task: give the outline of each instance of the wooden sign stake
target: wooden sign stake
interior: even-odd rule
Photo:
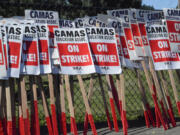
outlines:
[[[93,134],[96,135],[97,135],[96,129],[93,118],[89,104],[87,96],[85,90],[83,81],[80,75],[77,75],[78,80],[80,85],[80,88],[84,102],[86,110],[87,114],[88,112],[88,117],[92,130]]]
[[[112,114],[114,127],[116,132],[119,132],[118,124],[116,115],[114,102],[112,92],[112,88],[110,82],[110,76],[108,75],[106,75],[106,79],[108,84],[107,87],[108,85],[108,92],[110,103]]]
[[[60,134],[58,132],[57,119],[56,114],[55,99],[54,92],[53,79],[53,75],[52,74],[48,74],[49,89],[50,99],[51,112],[52,120],[53,131],[55,135],[56,135]]]
[[[67,75],[63,76],[65,77],[65,81],[66,89],[67,97],[69,105],[70,115],[70,119],[73,130],[74,135],[78,135],[77,128],[75,120],[74,109],[73,105],[72,100],[70,89],[69,76]]]
[[[38,135],[40,135],[40,128],[39,121],[38,106],[37,91],[37,86],[35,82],[35,77],[34,76],[30,76],[29,79],[31,87],[32,85],[33,99],[33,103],[34,117],[34,122],[36,122],[32,124],[36,124],[34,126],[35,130],[35,134]]]
[[[146,67],[145,61],[141,61],[142,66],[145,74],[148,85],[150,91],[155,105],[155,109],[163,126],[166,131],[167,129],[167,128],[163,118],[159,107],[157,98],[155,93],[153,89],[153,84],[150,78],[148,71]]]
[[[45,95],[43,90],[43,86],[41,77],[39,76],[37,76],[37,80],[39,89],[40,89],[41,95],[43,106],[45,117],[48,130],[49,135],[54,135],[53,132],[52,126],[51,123],[51,119],[50,118],[48,109]]]
[[[13,131],[12,128],[13,130],[12,119],[12,110],[11,106],[12,108],[11,103],[11,95],[9,83],[9,80],[7,80],[6,82],[5,80],[5,85],[6,99],[6,107],[7,111],[6,109],[7,113],[7,135],[13,135]]]
[[[100,75],[101,74],[98,74],[99,84],[100,84],[100,88],[102,95],[104,106],[105,111],[106,113],[108,126],[111,131],[112,129],[112,125],[111,124],[109,112],[106,99],[105,95],[105,91],[103,86],[102,79]]]
[[[127,132],[127,127],[128,129],[127,124],[128,126],[126,116],[126,111],[125,96],[125,91],[124,78],[124,74],[122,74],[124,73],[120,74],[120,80],[121,94],[120,93],[121,96],[122,104],[121,119],[122,119],[123,131],[124,135],[125,135],[129,134]]]
[[[167,111],[169,115],[169,117],[171,121],[173,127],[177,126],[176,125],[175,118],[174,118],[172,106],[170,98],[167,87],[167,81],[166,83],[165,78],[163,72],[163,71],[158,72],[160,73],[160,77],[162,81],[163,89],[164,89],[163,93],[166,98],[165,99],[167,100],[165,100],[167,104]]]
[[[145,90],[143,86],[140,74],[140,71],[136,69],[136,75],[138,79],[138,84],[140,92],[142,99],[142,105],[144,112],[145,119],[146,123],[146,125],[149,129],[150,125],[150,123],[149,118],[151,120],[153,127],[155,127],[155,123],[150,110],[149,111],[150,111],[148,114],[148,109],[147,104],[149,105],[146,98]]]
[[[60,94],[60,100],[61,114],[61,125],[62,123],[61,127],[63,134],[64,135],[68,134],[67,133],[66,121],[66,117],[65,102],[65,97],[64,84],[63,79],[64,81],[63,76],[64,75],[59,75],[59,86],[60,90],[59,88]]]

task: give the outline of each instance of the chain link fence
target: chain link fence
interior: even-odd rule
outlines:
[[[2,1],[0,4],[0,15],[5,16],[3,17],[18,16],[16,15],[23,16],[24,14],[24,9],[33,9],[52,10],[60,12],[60,18],[72,19],[86,15],[95,15],[98,13],[102,13],[111,8],[86,7],[80,7],[76,6],[76,7],[62,5],[58,4],[48,3],[18,3],[6,1]],[[127,116],[127,120],[136,120],[141,119],[143,115],[143,111],[141,103],[141,97],[137,82],[137,77],[135,71],[130,69],[124,69],[123,72],[125,76],[125,96]],[[94,75],[93,94],[89,102],[91,107],[92,112],[95,122],[101,122],[106,121],[106,114],[104,108],[102,94],[100,88],[99,80],[96,74]],[[85,108],[78,81],[75,75],[70,77],[71,82],[73,102],[74,105],[76,122],[81,124],[84,120],[85,114]],[[145,76],[143,71],[141,71],[141,78],[143,81],[143,85],[146,92],[146,96],[151,108],[154,108],[153,102],[146,80]],[[41,126],[45,124],[44,110],[42,106],[42,102],[39,89],[38,90],[38,105],[40,121]],[[168,83],[168,88],[171,98],[175,115],[178,116],[176,105],[174,98],[172,89],[167,71],[164,71],[166,79]],[[26,80],[26,88],[28,96],[28,102],[29,108],[31,108],[32,102],[32,91],[30,88],[29,78],[25,76]],[[46,75],[42,76],[44,91],[47,98],[47,101],[49,105],[49,94],[48,79]],[[105,91],[105,95],[107,103],[109,108],[109,112],[111,113],[109,103],[107,82],[104,75],[102,75],[103,85]],[[89,90],[89,85],[90,75],[84,75],[83,78],[87,95]],[[55,89],[55,96],[59,96],[59,89],[58,80],[55,79],[54,83]],[[180,85],[178,77],[175,71],[173,71],[176,82],[176,86],[180,95]],[[67,121],[70,122],[70,120],[67,97],[65,97],[66,109]],[[15,103],[17,109],[18,107],[18,94],[17,79],[16,82]],[[114,82],[116,87],[116,77],[117,76],[113,75]],[[120,118],[116,107],[116,113],[119,121]],[[18,116],[18,108],[16,112]],[[7,7],[8,4],[8,9]]]

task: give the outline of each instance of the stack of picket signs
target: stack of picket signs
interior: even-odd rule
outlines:
[[[0,72],[0,109],[1,118],[0,121],[0,135],[6,134],[11,135],[19,134],[23,135],[28,134],[32,134],[39,135],[40,133],[38,110],[37,86],[40,92],[49,135],[56,135],[60,134],[58,126],[58,118],[60,122],[60,130],[63,135],[67,134],[66,124],[65,97],[64,85],[65,85],[70,113],[71,131],[74,135],[78,134],[75,119],[75,115],[71,93],[72,90],[69,81],[69,75],[76,75],[78,79],[86,111],[84,122],[84,130],[83,134],[87,134],[89,121],[93,135],[97,133],[90,106],[90,101],[93,94],[93,74],[97,72],[104,104],[104,109],[106,113],[108,126],[112,131],[108,107],[102,82],[102,74],[106,76],[110,106],[113,121],[114,131],[119,132],[117,117],[115,110],[116,105],[122,122],[123,134],[128,135],[128,123],[126,117],[126,113],[125,92],[123,68],[128,68],[135,71],[142,100],[141,99],[146,125],[149,129],[151,123],[153,127],[158,127],[163,126],[164,130],[170,129],[170,123],[174,128],[176,125],[171,100],[168,92],[167,85],[163,70],[168,70],[179,114],[180,116],[180,100],[174,79],[172,70],[180,69],[180,58],[178,52],[180,52],[180,10],[176,9],[165,9],[162,11],[154,11],[135,9],[121,9],[107,11],[107,14],[98,14],[97,16],[80,18],[73,20],[59,20],[58,13],[53,11],[25,10],[25,17],[1,18],[0,23]],[[154,103],[156,123],[153,117],[148,101],[147,101],[140,70],[144,71],[148,86]],[[29,76],[30,84],[33,93],[31,115],[31,119],[29,116],[29,111],[27,103],[27,97],[24,76]],[[43,88],[41,75],[48,75],[50,102],[50,114],[49,112]],[[59,80],[60,96],[55,98],[59,101],[59,106],[55,106],[55,100],[54,88],[53,81],[57,81],[57,76]],[[92,74],[90,78],[88,96],[84,86],[82,76],[86,74]],[[20,78],[15,80],[18,84],[18,97],[14,97],[14,78]],[[18,98],[18,108],[19,116],[17,125],[15,99]],[[111,75],[116,75],[116,88]],[[56,116],[57,111],[61,116]]]

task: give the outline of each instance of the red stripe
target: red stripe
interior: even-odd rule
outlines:
[[[7,133],[7,121],[5,117],[4,119],[3,117],[2,122],[4,133],[6,135]]]
[[[15,116],[13,117],[12,118],[13,130],[13,135],[16,135],[16,131],[17,133],[16,128],[16,116]]]
[[[167,113],[164,106],[162,99],[160,102],[162,110],[164,115],[165,123],[166,123],[168,128],[170,128],[168,118]]]
[[[27,125],[27,130],[26,128],[27,132],[27,135],[31,135],[30,128],[30,123],[29,114],[29,110],[28,109],[26,110],[27,114],[27,119],[25,120]]]
[[[2,120],[0,118],[0,135],[4,135],[3,124],[2,125]]]
[[[177,104],[178,112],[180,116],[180,101],[179,101],[175,104]]]
[[[171,122],[173,127],[176,127],[176,122],[174,118],[174,116],[171,109],[169,109],[168,112]]]
[[[125,135],[129,134],[127,132],[127,122],[126,115],[126,111],[122,110],[121,118],[123,127],[123,131],[124,135]]]
[[[53,104],[51,104],[52,120],[53,130],[54,135],[58,135],[59,134],[58,131],[57,120],[56,116],[56,112],[55,105]]]
[[[147,103],[146,105],[149,118],[151,122],[153,127],[155,127],[155,122],[153,118],[153,116],[151,112],[150,105]]]
[[[119,132],[117,120],[115,109],[114,101],[113,98],[110,98],[110,105],[112,113],[113,120],[114,126],[116,132]]]
[[[106,109],[105,112],[106,110],[107,121],[109,129],[112,130],[112,126],[110,120],[109,111],[107,107]]]
[[[172,111],[173,114],[173,109],[171,101],[170,96],[166,96],[167,98],[168,103],[170,108]]]
[[[19,119],[19,131],[20,135],[25,135],[26,133],[25,132],[25,128],[24,121],[22,116],[20,116]]]
[[[150,128],[150,123],[148,117],[148,112],[146,111],[144,111],[144,115],[147,128]]]
[[[35,121],[35,135],[40,135],[40,128],[39,121],[38,108],[38,102],[36,101],[34,101],[34,109],[35,117],[34,115]]]
[[[118,95],[115,85],[114,86],[114,82],[112,76],[113,75],[109,75],[110,79],[110,84],[112,88],[112,90],[113,98],[116,104],[117,110],[118,108],[119,115],[121,115],[121,110],[118,100],[119,102],[118,98],[119,100]]]
[[[74,135],[78,135],[77,128],[75,120],[75,118],[71,117],[70,118],[72,124],[72,128]]]
[[[86,135],[88,130],[88,113],[86,111],[85,115],[84,124],[84,128],[83,135]]]
[[[49,135],[53,135],[53,131],[51,123],[50,117],[46,117],[46,122],[48,130]]]
[[[61,125],[62,123],[63,135],[65,135],[67,134],[66,121],[66,114],[63,112],[61,112],[61,118],[62,122]]]
[[[158,112],[156,106],[155,107],[155,113],[156,121],[156,125],[159,129],[161,125],[160,120],[158,114]]]
[[[7,121],[7,135],[13,135],[13,128],[12,121]]]
[[[152,94],[153,99],[157,113],[159,117],[158,117],[160,120],[164,128],[164,130],[167,130],[167,128],[163,118],[160,110],[158,105],[156,95]]]
[[[88,116],[88,118],[90,122],[91,127],[93,134],[93,135],[97,135],[97,133],[96,128],[94,122],[93,117],[90,113]]]

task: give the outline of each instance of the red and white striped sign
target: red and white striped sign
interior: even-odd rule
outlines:
[[[166,25],[150,25],[152,26],[147,26],[146,29],[149,42],[151,50],[152,56],[154,62],[155,70],[162,70],[175,69],[179,69],[180,67],[180,58],[178,54],[179,53],[171,52],[170,47],[170,45],[168,33]]]
[[[39,55],[38,39],[37,34],[36,25],[32,24],[24,24],[23,42],[22,49],[22,53],[21,70],[22,74],[39,75],[40,73]]]
[[[19,78],[20,70],[21,53],[22,49],[23,30],[23,29],[22,25],[8,25],[6,26],[7,36],[8,46],[9,50],[8,48],[9,62],[9,70],[8,68],[9,76],[12,77]]]
[[[166,23],[169,35],[170,47],[172,52],[180,52],[180,9],[164,9],[163,12],[164,10],[164,14],[166,21]]]
[[[55,43],[58,47],[59,55],[60,56],[61,70],[62,74],[68,74],[72,75],[81,74],[86,74],[93,73],[95,72],[95,68],[93,62],[89,46],[86,32],[84,28],[70,28],[72,29],[66,28],[62,28],[60,29],[56,29],[54,30],[55,36]]]
[[[86,30],[88,37],[90,46],[92,53],[93,58],[95,67],[96,67],[96,72],[102,74],[120,74],[122,71],[120,63],[118,51],[116,38],[115,34],[115,30],[112,28],[91,27],[90,27],[88,28],[86,28]]]

